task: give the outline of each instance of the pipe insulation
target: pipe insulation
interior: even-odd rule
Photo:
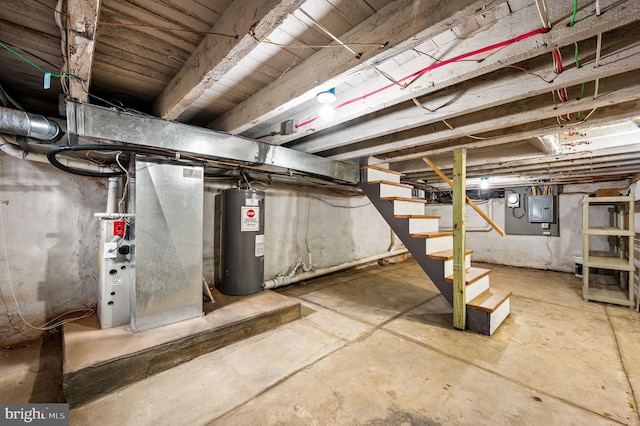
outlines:
[[[8,108],[0,107],[0,133],[4,133],[14,135],[25,136],[43,141],[48,141],[52,142],[57,140],[62,136],[62,132],[57,123],[41,115],[29,113]]]
[[[400,255],[408,253],[408,249],[404,248],[402,249],[393,250],[370,256],[350,261],[337,265],[325,268],[315,269],[311,271],[305,272],[292,276],[278,276],[264,282],[264,288],[271,289],[293,284],[301,281],[317,277],[323,275],[347,269],[389,257]]]

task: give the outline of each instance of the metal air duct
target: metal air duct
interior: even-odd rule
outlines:
[[[14,135],[25,136],[43,141],[48,141],[53,142],[61,138],[62,132],[57,123],[41,115],[29,113],[8,108],[0,107],[0,133]]]

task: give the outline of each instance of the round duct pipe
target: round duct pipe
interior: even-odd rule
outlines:
[[[43,141],[53,142],[57,140],[62,136],[62,132],[57,123],[41,115],[29,113],[8,108],[0,107],[0,133],[23,136],[25,136]]]

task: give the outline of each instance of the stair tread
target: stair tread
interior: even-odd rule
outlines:
[[[428,215],[414,215],[408,214],[406,215],[394,215],[395,218],[400,218],[419,219],[440,219],[440,216]]]
[[[429,232],[425,233],[413,233],[409,234],[410,237],[417,238],[435,238],[451,236],[453,235],[453,233],[447,232]]]
[[[490,313],[494,312],[499,307],[512,295],[512,292],[495,288],[490,288],[466,304],[468,308],[482,311]]]
[[[387,197],[380,197],[381,200],[385,200],[402,201],[413,202],[426,204],[426,200],[417,199],[402,197],[394,196],[391,196]]]
[[[381,167],[373,165],[364,165],[366,166],[362,166],[361,169],[373,169],[398,175],[402,175],[402,172],[391,170]]]
[[[445,250],[429,254],[427,254],[427,257],[438,260],[449,260],[453,259],[453,249],[447,249],[449,250]],[[473,250],[466,250],[464,255],[469,255],[473,253]]]
[[[383,180],[376,180],[374,181],[369,181],[366,183],[371,184],[384,184],[398,187],[407,188],[415,188],[411,185],[394,182]]]
[[[481,268],[475,267],[471,267],[466,270],[465,279],[467,286],[477,281],[487,275],[493,271],[490,269]],[[449,276],[445,277],[445,280],[449,282],[453,282],[454,278],[452,274]]]

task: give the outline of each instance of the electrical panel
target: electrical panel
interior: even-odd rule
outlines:
[[[558,185],[537,185],[529,186],[504,188],[504,208],[505,232],[510,235],[559,236],[560,232],[559,225],[559,206]]]
[[[527,196],[527,213],[529,222],[534,223],[549,223],[554,221],[553,196],[551,195],[543,195],[539,196]]]

